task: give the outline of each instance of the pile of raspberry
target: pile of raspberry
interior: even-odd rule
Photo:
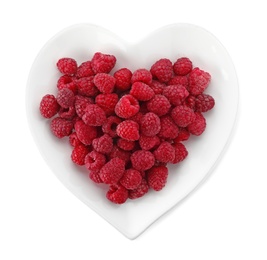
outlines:
[[[214,98],[204,92],[210,83],[211,75],[197,67],[193,67],[191,60],[186,57],[180,57],[173,64],[167,57],[156,61],[150,69],[142,68],[132,71],[127,68],[121,68],[113,72],[116,62],[116,56],[98,52],[93,55],[92,59],[79,64],[72,58],[60,58],[56,64],[60,74],[57,83],[57,89],[56,94],[47,94],[41,100],[39,109],[42,116],[50,120],[50,129],[57,138],[69,137],[69,142],[73,149],[70,157],[74,164],[88,168],[88,177],[94,182],[107,184],[106,198],[115,204],[122,204],[128,199],[136,199],[142,197],[151,190],[159,191],[166,185],[168,174],[167,164],[179,164],[187,157],[188,153],[184,143],[191,135],[198,136],[202,134],[206,127],[206,121],[203,114],[214,107]]]

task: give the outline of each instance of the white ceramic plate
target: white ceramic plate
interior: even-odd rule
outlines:
[[[229,139],[236,116],[238,104],[238,83],[234,67],[228,53],[222,45],[212,34],[197,26],[185,24],[175,24],[164,27],[152,33],[142,40],[134,44],[126,42],[112,33],[98,26],[87,24],[81,24],[65,29],[49,40],[39,53],[32,66],[28,80],[26,98],[28,119],[31,131],[37,145],[43,157],[54,173],[67,188],[88,206],[94,210],[127,237],[133,239],[142,233],[148,226],[188,195],[209,174],[220,157]],[[124,205],[114,205],[105,198],[106,189],[105,185],[96,185],[88,178],[86,168],[75,166],[70,159],[71,148],[67,139],[59,140],[50,133],[48,120],[42,118],[39,113],[39,103],[42,97],[48,93],[56,94],[56,84],[59,74],[55,65],[58,59],[62,57],[73,57],[80,63],[91,58],[93,54],[98,51],[115,55],[117,59],[116,68],[127,67],[133,70],[143,67],[148,68],[158,59],[165,57],[175,61],[178,57],[187,56],[192,60],[194,65],[209,72],[212,76],[212,80],[206,92],[212,95],[216,101],[215,108],[205,114],[207,125],[206,131],[199,137],[192,137],[185,143],[189,153],[187,159],[177,166],[171,166],[167,186],[160,192],[151,192],[138,200],[128,200]]]

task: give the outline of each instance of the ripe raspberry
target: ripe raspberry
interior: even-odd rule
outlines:
[[[158,136],[154,136],[150,137],[149,136],[141,135],[139,139],[139,144],[142,150],[150,150],[154,148],[160,144],[160,140]]]
[[[91,61],[87,61],[82,63],[78,66],[77,70],[76,75],[77,78],[81,78],[86,77],[94,76],[94,73],[92,69]]]
[[[81,96],[82,95],[90,97],[95,97],[99,92],[95,85],[94,85],[93,81],[94,77],[92,76],[88,77],[85,77],[77,79],[75,82],[77,86],[78,92]]]
[[[86,145],[90,145],[92,142],[97,136],[97,131],[96,127],[90,126],[85,124],[82,120],[79,120],[75,123],[74,128],[77,134],[78,139],[84,144]]]
[[[88,153],[89,151],[88,147],[82,144],[79,145],[74,147],[74,149],[73,149],[71,154],[71,158],[74,163],[78,165],[84,165],[85,163],[85,157]]]
[[[165,83],[162,83],[156,80],[152,80],[152,83],[149,85],[152,90],[153,90],[156,95],[158,94],[162,94],[165,87],[166,87]]]
[[[71,106],[67,108],[63,108],[61,107],[58,113],[59,117],[70,120],[74,118],[76,115],[75,107],[73,106]]]
[[[136,122],[136,123],[140,124],[141,120],[143,116],[143,114],[139,111],[138,113],[131,117],[129,119]]]
[[[130,157],[131,153],[127,151],[120,149],[117,145],[113,145],[113,148],[110,154],[109,155],[109,159],[115,158],[119,158],[123,160],[125,163],[126,164],[130,161]]]
[[[184,103],[185,105],[194,110],[195,110],[195,105],[196,97],[192,95],[189,95],[186,99]]]
[[[90,171],[89,173],[89,177],[93,182],[98,183],[103,183],[103,182],[100,177],[99,174],[99,172],[97,171]]]
[[[58,90],[60,90],[64,88],[67,88],[71,90],[75,93],[77,92],[77,87],[73,77],[66,75],[64,75],[60,77],[57,82],[57,86]]]
[[[141,68],[142,69],[137,69],[137,70],[133,72],[131,80],[132,83],[137,82],[142,82],[149,85],[152,81],[152,74],[147,69]]]
[[[133,168],[139,171],[144,171],[149,169],[153,166],[155,162],[155,158],[153,154],[149,151],[141,150],[137,150],[131,155],[130,159],[132,163]]]
[[[119,184],[115,184],[117,185],[111,185],[109,189],[109,190],[106,195],[107,199],[116,204],[121,204],[125,203],[128,198],[128,190],[126,188]]]
[[[97,95],[95,99],[95,103],[103,109],[107,115],[111,115],[115,110],[115,107],[118,102],[119,99],[117,94],[116,93],[113,93],[109,94],[101,94]]]
[[[174,160],[175,156],[175,151],[172,145],[168,142],[164,141],[159,146],[154,152],[155,159],[159,161],[160,162],[166,163],[171,162]]]
[[[175,107],[171,112],[171,116],[174,121],[177,125],[181,127],[185,127],[194,121],[196,117],[194,111],[188,107],[183,105],[182,105]]]
[[[177,143],[173,145],[173,147],[175,151],[175,157],[173,161],[170,163],[175,164],[176,164],[182,161],[187,157],[188,153],[188,152],[185,146],[181,143]]]
[[[169,101],[172,105],[176,106],[181,105],[189,94],[189,93],[184,86],[180,85],[170,85],[163,89],[163,94]]]
[[[118,182],[123,175],[125,170],[125,163],[122,159],[118,158],[113,158],[105,164],[101,169],[99,173],[99,175],[103,182],[107,184],[114,184]]]
[[[118,138],[117,142],[117,146],[122,149],[126,151],[132,151],[135,147],[135,143],[134,141],[130,141],[120,138]]]
[[[178,60],[174,63],[173,68],[174,72],[176,75],[180,75],[182,76],[186,75],[191,72],[192,68],[192,63],[190,59],[186,57],[184,57],[177,59]]]
[[[78,145],[82,144],[80,140],[78,139],[77,134],[78,133],[74,132],[70,134],[69,137],[69,142],[72,147],[78,146]]]
[[[107,134],[105,134],[98,138],[95,138],[92,143],[93,148],[98,152],[102,153],[103,154],[109,154],[111,151],[113,147],[113,139]]]
[[[210,74],[209,73],[199,69],[200,68],[195,68],[190,72],[189,77],[189,92],[193,95],[197,95],[202,94],[202,93],[208,86],[210,82],[211,78]]]
[[[161,128],[159,133],[158,134],[159,137],[167,139],[173,139],[177,137],[179,133],[179,129],[178,127],[173,120],[169,115],[166,115],[160,118],[160,120]]]
[[[96,52],[93,57],[91,62],[92,68],[95,74],[100,73],[109,73],[113,68],[115,66],[116,60],[115,56],[107,54],[99,53],[101,52]]]
[[[154,113],[158,115],[158,116],[162,116],[168,113],[171,106],[170,102],[169,101],[165,96],[161,95],[155,95],[152,99],[147,102],[147,108],[149,111]]]
[[[155,113],[149,112],[148,111],[141,119],[140,126],[140,130],[143,135],[150,136],[154,136],[159,133],[159,132],[161,128],[160,119]]]
[[[153,90],[146,84],[142,82],[134,82],[132,86],[130,92],[130,94],[136,98],[138,100],[143,101],[147,101],[151,99],[155,94]]]
[[[157,61],[153,64],[150,70],[150,71],[154,78],[158,79],[161,82],[167,83],[171,78],[173,74],[172,62],[168,59],[164,58]]]
[[[103,124],[106,120],[106,116],[104,111],[102,108],[95,104],[90,104],[86,106],[85,112],[82,118],[82,119],[85,123],[86,124],[92,126],[102,126]]]
[[[125,188],[129,190],[133,190],[137,188],[141,183],[142,179],[141,173],[140,172],[136,170],[131,168],[126,170],[125,171],[121,179],[120,180],[120,184],[124,186]]]
[[[50,124],[50,128],[52,132],[55,136],[59,138],[63,138],[65,136],[69,136],[71,133],[73,128],[73,124],[71,121],[58,117],[57,117],[53,119],[52,120]]]
[[[139,125],[135,122],[131,120],[126,120],[124,121],[123,121],[119,124],[118,125],[116,129],[116,132],[118,136],[129,141],[135,141],[139,139]]]
[[[70,75],[74,75],[76,73],[77,69],[77,63],[74,59],[70,58],[62,58],[58,60],[57,64],[56,64],[59,71],[63,74]]]
[[[116,83],[115,85],[118,90],[125,91],[129,89],[130,89],[131,83],[132,72],[127,68],[122,68],[114,73],[114,78],[116,79]]]
[[[131,199],[135,199],[139,198],[143,196],[149,191],[149,187],[146,180],[144,179],[143,178],[140,184],[137,188],[133,190],[129,190],[129,198]]]
[[[39,108],[41,115],[46,118],[50,118],[54,116],[58,112],[60,107],[54,95],[46,94],[48,95],[43,96],[40,103]]]
[[[147,173],[147,182],[150,188],[151,188],[156,191],[159,191],[165,187],[167,181],[168,175],[168,171],[167,167],[163,166],[153,166]]]
[[[195,104],[195,111],[200,112],[206,112],[210,110],[214,107],[215,103],[215,101],[213,97],[207,94],[201,94],[197,96],[196,95]]]
[[[115,107],[115,114],[122,118],[129,118],[135,115],[139,110],[140,109],[138,100],[131,95],[128,94],[121,97]]]
[[[187,76],[174,76],[168,83],[168,85],[182,85],[187,88],[188,88],[188,80]]]
[[[102,154],[94,150],[90,152],[85,156],[84,163],[85,161],[85,166],[88,170],[96,172],[99,172],[102,167],[106,164],[106,157]]]
[[[95,103],[94,102],[92,98],[91,98],[79,95],[76,95],[75,100],[74,106],[75,108],[76,113],[81,119],[84,114],[87,106],[87,105]]]
[[[109,116],[106,120],[102,126],[102,130],[103,132],[108,134],[113,138],[117,136],[116,130],[117,126],[121,121],[121,119],[116,116]]]
[[[95,85],[101,93],[108,94],[113,92],[116,80],[114,77],[108,74],[104,73],[99,73],[97,74],[96,74],[93,81]]]
[[[57,101],[60,106],[64,108],[68,108],[74,105],[75,97],[74,92],[67,88],[62,88],[64,89],[59,90],[57,96]]]
[[[199,112],[196,112],[195,115],[196,116],[194,121],[190,124],[187,127],[188,131],[192,134],[198,136],[202,134],[205,130],[206,126],[206,120],[204,116]]]
[[[177,143],[181,141],[185,141],[189,139],[190,135],[190,134],[186,128],[179,128],[179,132],[177,137],[173,140],[175,144],[176,143]]]

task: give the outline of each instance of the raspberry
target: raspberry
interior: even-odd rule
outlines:
[[[106,154],[110,153],[113,147],[113,139],[107,134],[105,134],[98,138],[95,138],[92,143],[93,148],[98,152],[103,153],[101,154]]]
[[[159,161],[160,162],[166,163],[171,162],[175,159],[175,151],[172,145],[168,142],[164,141],[159,146],[154,152],[155,159]]]
[[[141,68],[142,69],[137,69],[137,70],[133,72],[131,80],[132,83],[136,82],[140,82],[138,81],[145,83],[149,85],[152,81],[152,74],[147,69]]]
[[[74,59],[70,58],[62,58],[58,60],[57,64],[56,64],[59,71],[63,74],[70,75],[74,75],[76,73],[77,69],[77,63]]]
[[[198,136],[202,134],[205,130],[206,126],[206,120],[204,116],[199,112],[196,112],[195,115],[196,116],[194,122],[193,122],[187,126],[188,131],[192,134]]]
[[[96,127],[90,126],[85,124],[82,120],[79,120],[75,123],[74,128],[77,134],[78,139],[84,144],[86,145],[90,145],[92,142],[97,136],[97,131]]]
[[[171,116],[174,121],[177,125],[181,127],[185,127],[194,121],[196,117],[194,111],[188,107],[183,105],[182,105],[174,108],[171,112]]]
[[[82,144],[79,145],[74,147],[74,149],[73,149],[71,154],[71,158],[74,163],[78,165],[84,165],[85,163],[85,157],[88,153],[89,151],[88,147]]]
[[[168,171],[167,167],[163,166],[153,166],[147,173],[147,180],[149,187],[156,191],[159,191],[165,187],[167,181],[168,175]]]
[[[108,94],[113,92],[116,80],[114,77],[108,74],[104,73],[99,73],[97,74],[96,74],[93,81],[95,85],[101,93]]]
[[[117,105],[118,99],[119,99],[117,94],[116,93],[112,93],[110,94],[101,94],[97,95],[95,99],[95,103],[99,106],[109,115],[113,113],[115,109],[116,103]]]
[[[130,152],[120,149],[117,145],[113,145],[113,148],[110,154],[109,155],[109,159],[115,158],[119,158],[123,160],[126,164],[127,163],[130,161],[130,154],[131,156]]]
[[[124,121],[123,121],[119,124],[118,125],[116,129],[116,132],[118,136],[129,141],[135,141],[139,139],[139,125],[135,122],[131,120],[126,120]]]
[[[41,115],[46,118],[50,118],[57,114],[57,111],[58,113],[60,107],[54,95],[46,94],[48,95],[43,96],[40,103],[39,108]]]
[[[63,108],[61,107],[58,113],[59,117],[70,120],[74,118],[76,114],[76,112],[74,106],[71,106],[67,108]]]
[[[98,93],[99,92],[97,88],[96,87],[93,82],[94,78],[93,76],[89,76],[91,77],[86,77],[78,79],[75,82],[77,86],[78,92],[81,96],[82,95],[90,97],[95,97]]]
[[[53,119],[52,120],[50,124],[50,128],[52,132],[55,136],[59,138],[63,138],[65,136],[69,136],[71,133],[73,128],[73,124],[71,121],[58,117],[57,117]]]
[[[197,95],[202,94],[202,93],[207,87],[210,82],[211,78],[210,74],[209,73],[199,69],[200,68],[195,68],[190,72],[189,77],[189,92],[193,95]]]
[[[107,199],[116,204],[121,204],[125,203],[128,198],[128,190],[126,188],[119,184],[115,184],[117,185],[111,185],[106,195]]]
[[[187,76],[176,76],[172,78],[168,83],[168,85],[182,85],[187,88],[188,88],[188,80]]]
[[[128,118],[133,121],[134,121],[139,124],[140,124],[141,120],[143,116],[143,115],[140,111],[132,117]]]
[[[116,83],[115,85],[118,90],[125,91],[129,89],[131,85],[131,81],[132,73],[129,69],[125,68],[122,68],[114,73],[114,78],[116,79]]]
[[[155,162],[155,158],[153,154],[149,151],[141,150],[137,150],[131,155],[130,159],[132,163],[133,168],[139,171],[144,171],[149,169],[153,166]]]
[[[86,124],[92,126],[102,126],[103,124],[106,120],[106,116],[104,111],[102,108],[95,104],[90,104],[86,106],[85,112],[82,118],[82,119],[85,123]]]
[[[214,107],[215,103],[215,101],[213,97],[207,94],[201,94],[197,96],[196,95],[195,104],[195,111],[200,112],[206,112],[210,110]]]
[[[87,61],[85,62],[84,62],[79,65],[77,69],[76,76],[77,78],[81,78],[86,77],[94,76],[94,71],[93,73],[91,61]]]
[[[62,88],[64,89],[59,90],[57,96],[57,101],[59,105],[63,108],[69,108],[69,107],[74,105],[75,97],[74,92],[67,88]]]
[[[154,97],[155,94],[153,90],[146,84],[142,82],[134,82],[131,88],[130,93],[133,96],[138,100],[143,101],[147,101]]]
[[[117,126],[121,121],[121,119],[116,116],[109,116],[106,120],[102,126],[102,130],[103,132],[108,134],[113,138],[117,136],[116,130]]]
[[[180,85],[170,85],[163,89],[163,94],[169,101],[172,105],[176,106],[181,105],[189,94],[189,93],[184,86]]]
[[[92,98],[91,98],[79,95],[76,95],[75,101],[74,105],[76,113],[81,119],[84,114],[87,106],[87,105],[95,103],[94,102]]]
[[[170,102],[169,101],[165,96],[161,95],[155,95],[152,99],[147,102],[147,108],[149,111],[154,113],[158,115],[158,116],[162,116],[168,113],[171,106]]]
[[[69,137],[69,141],[70,145],[74,147],[79,145],[82,144],[80,140],[78,139],[77,134],[78,133],[74,132],[70,134]]]
[[[172,62],[168,59],[164,58],[157,61],[153,64],[150,70],[151,74],[157,79],[161,82],[167,83],[171,78],[173,73]]]
[[[122,159],[118,158],[113,158],[105,164],[101,169],[99,173],[99,175],[103,182],[107,184],[114,184],[118,182],[123,175],[124,173],[125,167],[125,163]]]
[[[182,76],[186,75],[191,72],[192,68],[192,63],[190,59],[186,57],[184,57],[177,59],[178,60],[174,63],[173,67],[173,70],[176,75],[180,75]]]
[[[177,143],[173,145],[173,147],[175,151],[175,155],[174,160],[170,163],[176,164],[182,161],[187,157],[188,153],[188,152],[185,146],[181,143]]]
[[[71,90],[75,93],[76,93],[77,89],[77,87],[73,77],[66,75],[64,75],[60,77],[57,82],[57,88],[60,90],[64,88],[67,88]]]
[[[115,56],[101,53],[100,52],[96,52],[93,57],[91,63],[93,72],[96,74],[99,73],[109,73],[113,68],[115,66],[116,60]]]
[[[138,171],[134,169],[126,169],[121,179],[120,180],[120,184],[124,186],[125,188],[129,190],[133,190],[137,188],[141,183],[142,179],[141,173]]]
[[[129,118],[135,115],[139,110],[140,109],[138,100],[131,95],[128,94],[121,97],[115,107],[115,112],[119,117],[124,118]]]
[[[152,83],[149,85],[152,90],[153,90],[155,94],[162,94],[164,89],[166,86],[165,84],[160,82],[156,80],[152,80]]]
[[[143,178],[140,184],[137,188],[133,190],[129,190],[129,198],[131,199],[135,199],[139,198],[143,196],[148,192],[149,188],[149,187],[146,180],[144,179]]]
[[[160,120],[160,119],[155,113],[149,112],[145,114],[141,119],[140,125],[140,129],[142,134],[148,136],[154,136],[159,133],[161,127]]]
[[[186,128],[179,128],[179,132],[177,137],[174,139],[174,143],[177,143],[181,141],[185,141],[189,139],[190,135],[190,134]]]
[[[92,171],[99,172],[101,168],[105,165],[106,161],[106,159],[104,155],[94,150],[90,152],[86,155],[86,156],[84,160],[85,164],[85,166],[88,170]]]
[[[90,171],[89,173],[89,177],[93,182],[98,183],[103,183],[103,182],[100,177],[98,171]]]
[[[150,150],[154,148],[158,145],[160,144],[160,140],[158,136],[154,136],[150,137],[149,136],[141,135],[139,139],[139,144],[142,150]]]
[[[179,129],[178,127],[173,120],[169,115],[166,115],[160,118],[160,124],[161,126],[160,131],[158,134],[159,137],[167,139],[173,139],[177,137],[179,133]]]
[[[118,138],[117,142],[117,146],[122,149],[126,151],[131,151],[133,150],[135,146],[135,142],[134,141],[130,141],[120,138]]]
[[[191,95],[189,95],[186,99],[184,103],[185,105],[194,110],[195,110],[195,103],[196,99],[195,96]]]

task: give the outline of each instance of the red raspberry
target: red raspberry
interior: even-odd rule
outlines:
[[[202,93],[208,86],[210,82],[211,78],[210,74],[209,73],[199,69],[200,68],[195,68],[190,72],[189,77],[189,92],[193,95],[197,95],[202,94]]]
[[[101,53],[99,52],[98,52],[94,54],[94,55],[91,62],[92,68],[95,74],[100,73],[109,73],[113,68],[115,66],[116,60],[115,56]]]
[[[131,95],[125,95],[121,97],[115,107],[115,112],[119,117],[124,118],[129,118],[135,115],[139,110],[140,109],[138,100]]]
[[[59,117],[70,120],[74,118],[76,115],[75,107],[73,106],[71,106],[67,108],[63,108],[61,107],[58,113]]]
[[[172,78],[168,83],[168,85],[182,85],[187,88],[188,88],[188,80],[187,76],[176,76]]]
[[[185,141],[189,139],[190,135],[190,134],[186,128],[179,128],[179,132],[177,137],[174,139],[174,143],[177,143],[181,141]]]
[[[173,139],[177,137],[179,133],[179,129],[178,127],[173,120],[169,115],[166,115],[160,118],[160,120],[161,128],[159,133],[158,134],[159,137],[167,139]]]
[[[174,160],[175,156],[175,151],[172,145],[168,142],[164,141],[159,146],[154,152],[155,159],[159,161],[160,162],[166,163],[171,162]]]
[[[121,121],[121,119],[116,116],[109,116],[106,120],[102,126],[102,130],[103,132],[108,134],[113,138],[117,136],[116,130],[117,126]]]
[[[118,136],[129,141],[135,141],[139,139],[139,125],[135,122],[131,120],[126,120],[124,121],[123,121],[119,124],[118,125],[116,129],[116,132]]]
[[[184,103],[185,105],[194,110],[195,110],[195,103],[196,99],[195,96],[191,95],[189,95],[186,99]]]
[[[121,179],[120,180],[120,184],[124,186],[125,188],[129,190],[133,190],[137,188],[141,183],[142,179],[141,173],[140,172],[136,170],[131,168],[126,170],[125,171]]]
[[[101,169],[99,173],[99,175],[103,182],[107,184],[114,184],[118,182],[123,175],[125,170],[125,163],[122,159],[118,158],[113,158],[105,164]]]
[[[75,97],[74,92],[67,88],[62,88],[64,89],[59,90],[57,96],[57,101],[59,105],[63,108],[68,108],[74,105]]]
[[[97,171],[90,171],[89,173],[89,177],[93,182],[98,183],[103,183],[103,182],[100,177],[99,174],[99,172]]]
[[[171,116],[174,121],[177,125],[181,127],[185,127],[194,121],[196,117],[194,111],[188,107],[183,105],[182,105],[175,107],[171,112]]]
[[[78,139],[77,134],[78,133],[74,132],[70,134],[69,137],[69,142],[72,147],[78,146],[78,145],[82,144],[80,140]]]
[[[110,154],[109,155],[109,159],[115,158],[119,158],[123,160],[126,164],[130,161],[130,157],[131,153],[127,151],[120,149],[117,145],[113,145],[113,148]]]
[[[135,143],[134,141],[130,141],[120,138],[118,138],[117,142],[117,146],[122,149],[126,151],[132,151],[135,147]]]
[[[43,96],[40,103],[39,108],[41,115],[46,118],[50,118],[54,116],[58,112],[60,107],[54,95],[46,94],[48,95]]]
[[[87,106],[87,105],[95,103],[94,102],[92,98],[91,98],[79,95],[76,95],[75,101],[74,105],[76,113],[81,119],[84,114]]]
[[[204,116],[199,112],[196,112],[195,115],[196,116],[194,121],[190,124],[187,127],[188,131],[192,134],[198,136],[202,134],[205,130],[206,126],[206,120]]]
[[[152,99],[147,102],[147,108],[149,111],[154,113],[158,115],[158,116],[162,116],[168,113],[171,106],[170,102],[169,101],[165,96],[161,95],[155,95]]]
[[[89,151],[88,147],[82,144],[79,145],[74,147],[74,149],[73,149],[71,154],[71,158],[74,163],[78,165],[84,165],[85,163],[85,157],[88,153]]]
[[[114,77],[108,74],[104,73],[99,73],[97,74],[96,74],[93,81],[95,85],[101,93],[108,94],[113,92],[116,80]]]
[[[122,68],[114,73],[114,78],[116,79],[116,83],[115,85],[118,90],[125,91],[129,89],[130,89],[131,83],[132,72],[127,68]]]
[[[90,145],[92,142],[97,136],[97,131],[96,127],[90,126],[85,124],[82,120],[79,120],[75,123],[74,128],[77,134],[78,139],[84,144],[86,145]]]
[[[143,115],[140,111],[132,117],[128,118],[133,121],[134,121],[139,124],[140,124],[141,120],[143,116]]]
[[[55,136],[59,138],[63,138],[65,136],[69,136],[71,134],[73,127],[73,123],[70,121],[59,117],[55,117],[57,118],[52,119],[50,126],[50,128],[52,132]]]
[[[70,58],[62,58],[58,60],[57,64],[56,64],[59,71],[63,74],[70,75],[74,75],[76,73],[77,69],[77,63],[74,59]]]
[[[153,166],[155,162],[155,158],[153,154],[149,151],[141,150],[137,150],[131,155],[130,159],[132,163],[133,168],[139,171],[144,171],[149,169]]]
[[[109,115],[113,113],[115,109],[116,104],[117,104],[119,99],[117,94],[116,93],[113,93],[109,94],[101,94],[97,95],[95,99],[95,103],[99,106]]]
[[[139,144],[142,150],[150,150],[154,148],[160,144],[160,140],[158,136],[154,136],[150,137],[149,136],[141,135],[139,139]]]
[[[140,125],[140,129],[142,134],[148,136],[154,136],[159,133],[159,132],[161,128],[160,119],[155,113],[149,112],[145,114],[141,119]]]
[[[147,180],[149,187],[156,191],[159,191],[165,187],[167,181],[168,175],[168,171],[167,167],[163,166],[153,166],[147,173]]]
[[[102,154],[94,150],[90,152],[86,155],[84,162],[85,160],[85,166],[88,170],[96,172],[99,172],[102,167],[106,164],[106,157]]]
[[[175,164],[176,164],[182,161],[187,157],[188,153],[188,152],[185,146],[181,143],[177,143],[173,145],[175,152],[175,157],[173,161],[170,163]]]
[[[162,83],[156,80],[152,80],[152,83],[149,85],[152,90],[153,90],[156,95],[158,94],[162,94],[165,87],[166,87],[165,83]]]
[[[161,82],[167,83],[171,78],[173,74],[172,62],[168,59],[164,58],[157,61],[153,64],[150,70],[151,74],[157,79]]]
[[[66,75],[64,75],[60,77],[57,82],[57,88],[60,90],[64,88],[67,88],[71,90],[75,93],[77,92],[77,87],[73,77]]]
[[[92,76],[88,77],[86,77],[78,79],[75,82],[77,86],[78,92],[81,96],[82,95],[90,97],[95,97],[99,92],[95,85],[94,85],[93,81],[94,77]]]
[[[126,188],[119,184],[115,184],[117,185],[111,185],[106,195],[107,199],[116,204],[121,204],[125,203],[128,198],[128,190]]]
[[[137,188],[133,190],[129,190],[129,198],[131,199],[135,199],[139,198],[143,196],[149,191],[149,187],[146,180],[144,179],[142,179],[141,183]]]
[[[147,101],[154,97],[155,94],[153,90],[146,84],[142,82],[134,82],[131,88],[130,93],[133,96],[138,100],[143,101]]]
[[[210,110],[214,107],[215,103],[215,101],[213,97],[207,94],[201,94],[197,96],[196,95],[195,104],[195,111],[200,112],[206,112]]]
[[[77,78],[81,78],[86,77],[94,76],[94,71],[93,73],[91,61],[87,61],[85,62],[84,62],[79,65],[77,69],[76,76]]]
[[[147,69],[141,68],[142,69],[137,69],[137,70],[133,72],[131,80],[132,83],[137,82],[141,82],[145,83],[149,85],[152,81],[152,74]]]
[[[178,60],[174,63],[173,68],[175,74],[178,75],[182,75],[182,76],[186,75],[191,72],[192,68],[192,63],[190,59],[186,57],[181,57],[183,58],[176,59]]]
[[[180,105],[181,105],[189,94],[189,93],[184,86],[180,85],[170,85],[163,89],[163,95],[168,99],[171,104],[175,106]]]
[[[103,154],[109,154],[111,151],[113,147],[113,139],[107,134],[105,134],[98,138],[95,138],[92,143],[93,148],[98,152],[102,153]]]
[[[95,104],[90,104],[86,106],[85,112],[82,118],[82,119],[85,123],[86,124],[92,126],[102,126],[106,120],[106,116],[104,111],[102,108]]]

